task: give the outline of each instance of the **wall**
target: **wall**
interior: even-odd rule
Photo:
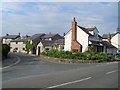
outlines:
[[[120,49],[120,34],[119,33],[117,34],[113,37],[112,36],[111,43],[111,44],[117,48],[119,51]]]
[[[10,41],[13,39],[5,39],[4,37],[3,42],[3,44],[10,44]]]
[[[14,49],[17,48],[18,48],[17,52],[26,53],[26,51],[22,49],[24,48],[25,50],[25,44],[22,42],[18,42],[16,45],[16,42],[11,42],[10,45],[11,49],[10,50],[12,53]]]
[[[72,30],[70,30],[65,36],[65,41],[64,50],[67,51],[71,51],[71,40],[72,36],[71,38]]]
[[[38,55],[38,47],[40,47],[40,53],[44,51],[45,50],[42,43],[40,42],[37,46],[36,55]]]
[[[82,46],[82,52],[86,52],[84,51],[88,50],[88,34],[78,27],[77,28],[77,40]]]

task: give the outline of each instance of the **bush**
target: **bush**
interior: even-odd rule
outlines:
[[[79,52],[75,52],[63,51],[51,50],[53,51],[46,51],[42,53],[44,55],[57,58],[71,59],[85,60],[98,60],[100,62],[104,61],[108,61],[112,58],[110,57],[105,53],[101,53],[95,52],[87,51],[83,53]]]
[[[10,52],[10,47],[6,44],[2,44],[0,45],[1,51],[0,52],[2,52],[2,59],[6,58],[8,54],[9,50]]]

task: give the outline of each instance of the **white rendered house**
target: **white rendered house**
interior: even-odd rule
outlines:
[[[10,51],[13,52],[24,53],[28,53],[25,51],[25,47],[27,39],[23,39],[19,38],[20,39],[12,40],[10,43]]]
[[[76,19],[75,21],[75,17],[73,20],[71,29],[66,33],[64,37],[65,39],[65,43],[64,50],[67,51],[71,51],[76,50],[74,51],[84,52],[88,50],[88,46],[93,45],[96,47],[96,51],[102,51],[102,47],[103,47],[101,43],[102,41],[102,37],[98,34],[99,32],[96,27],[90,28],[85,28],[78,25],[77,24]]]

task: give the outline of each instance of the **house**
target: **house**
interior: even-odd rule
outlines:
[[[78,25],[75,19],[75,17],[72,22],[72,25],[70,30],[66,33],[64,37],[65,39],[65,43],[64,50],[67,51],[76,51],[83,52],[87,51],[90,46],[93,45],[94,45],[95,49],[96,49],[96,51],[102,52],[103,49],[101,48],[103,47],[102,42],[102,38],[99,34],[99,32],[97,28],[96,27],[90,28],[86,28]]]
[[[44,52],[42,51],[52,50],[52,46],[54,42],[55,41],[50,41],[42,40],[42,42],[41,40],[37,46],[36,55],[40,55],[40,53]]]
[[[113,54],[120,53],[120,30],[117,29],[116,33],[110,34],[111,33],[105,34],[103,34],[102,38],[103,36],[103,41],[104,47],[105,45],[104,49],[104,52],[106,52],[110,54]],[[106,44],[107,42],[109,44]],[[105,48],[106,48],[106,49],[105,50]],[[104,43],[105,43],[105,44],[104,44]]]
[[[64,38],[56,40],[55,41],[53,45],[53,49],[60,51],[63,51],[64,49],[64,40],[65,42]]]
[[[53,48],[54,42],[59,39],[63,39],[63,37],[58,34],[54,34],[48,33],[50,34],[45,34],[42,38],[42,39],[37,46],[36,54],[39,55],[41,55],[39,54],[46,50],[52,50]]]
[[[18,38],[14,40],[13,39],[10,43],[10,51],[13,52],[26,53],[25,47],[26,45],[26,41],[27,41],[29,37],[21,37],[19,38]]]
[[[10,41],[11,41],[20,37],[20,32],[19,35],[13,35],[5,34],[7,35],[2,37],[2,42],[3,44],[7,44],[10,45]]]
[[[35,45],[36,47],[33,47],[31,51],[30,50],[30,54],[36,54],[36,51],[37,47],[38,43],[42,40],[42,37],[46,34],[42,33],[39,33],[41,34],[36,34],[32,35],[29,39],[30,43]]]
[[[42,38],[42,40],[49,41],[53,41],[63,38],[63,37],[58,34],[53,34],[50,32],[49,34],[45,34]]]

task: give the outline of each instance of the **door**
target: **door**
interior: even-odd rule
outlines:
[[[38,47],[38,55],[40,55],[40,47]]]

